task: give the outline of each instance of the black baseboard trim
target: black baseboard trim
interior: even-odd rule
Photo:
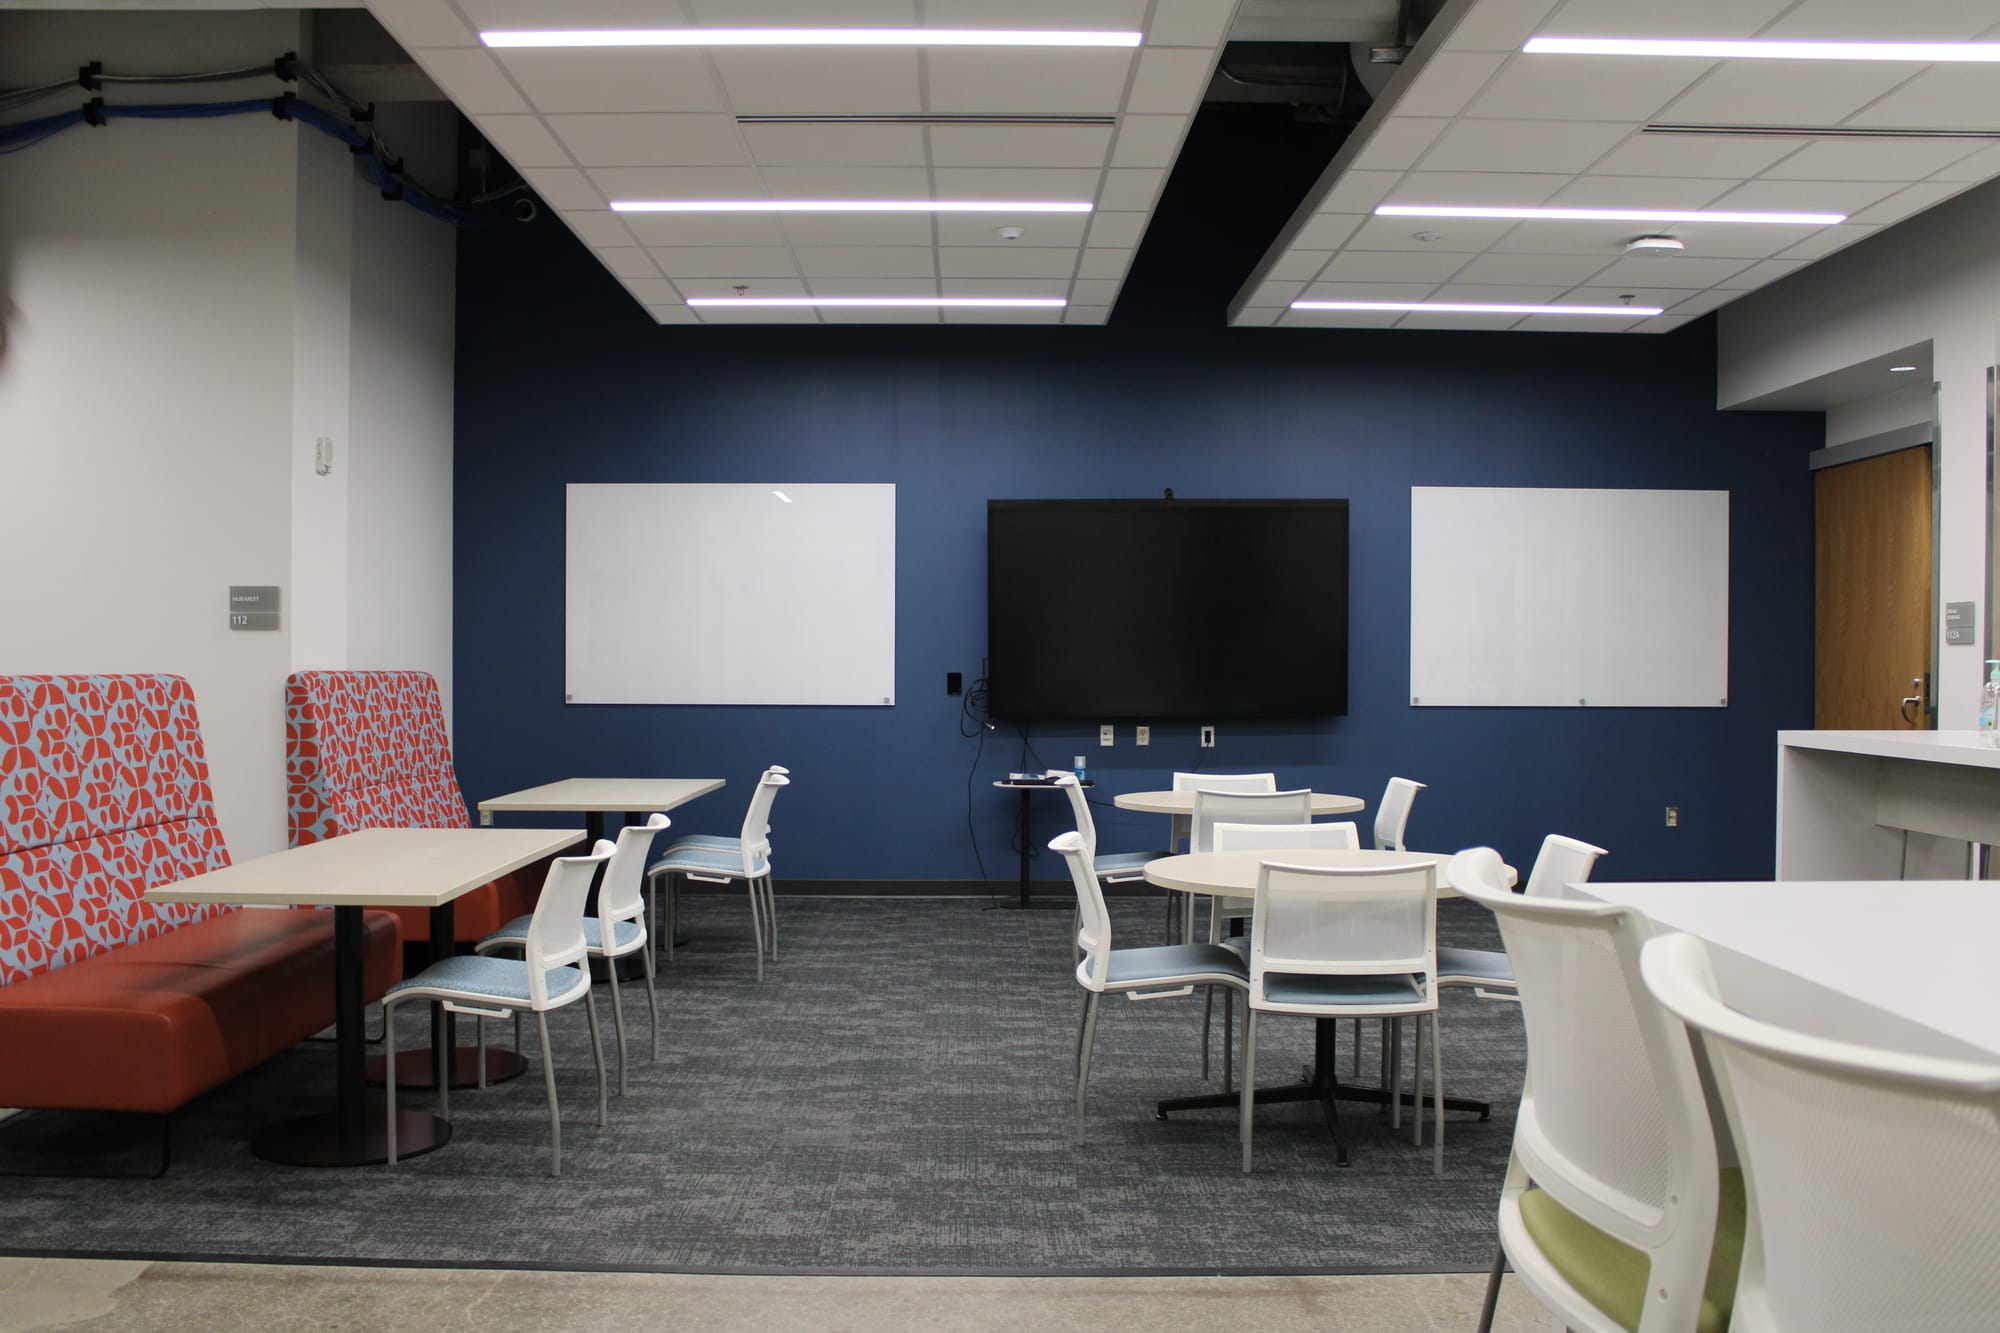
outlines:
[[[778,896],[813,897],[919,898],[1018,898],[1019,880],[788,880],[780,876],[773,880]],[[1031,897],[1071,900],[1075,891],[1068,879],[1030,880]],[[1106,897],[1160,897],[1169,891],[1143,883],[1106,885]],[[740,885],[707,885],[684,881],[680,891],[685,896],[713,895],[740,896],[743,891]]]

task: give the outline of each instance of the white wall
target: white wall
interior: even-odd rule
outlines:
[[[452,229],[360,187],[346,149],[305,127],[246,116],[75,128],[0,160],[0,453],[0,672],[174,671],[188,676],[197,694],[223,832],[237,858],[278,850],[285,843],[282,685],[294,665],[421,665],[449,680]],[[257,63],[303,44],[298,13],[0,13],[0,87],[40,82],[93,58],[124,70],[195,70]],[[284,629],[270,633],[230,632],[226,619],[228,585],[270,583],[284,589]],[[270,79],[181,90],[177,100],[226,100],[275,92]],[[416,610],[378,606],[389,571],[421,593]],[[337,436],[334,476],[312,475],[313,435]],[[110,93],[110,100],[170,100],[162,90]],[[394,318],[382,313],[385,283],[396,286]]]
[[[1986,371],[1994,362],[2000,307],[2000,182],[1991,182],[1788,277],[1721,310],[1717,405],[1728,408],[1884,353],[1930,340],[1937,393],[1940,573],[1935,595],[1939,601],[1973,601],[1985,608],[1987,508],[1986,456],[1987,410]],[[1961,729],[1975,725],[1981,670],[1978,651],[1939,646],[1939,726]]]

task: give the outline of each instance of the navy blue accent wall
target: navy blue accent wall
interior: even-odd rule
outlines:
[[[679,831],[735,831],[754,775],[775,761],[795,774],[775,813],[786,879],[969,879],[981,873],[1011,879],[1014,797],[989,786],[994,777],[1088,755],[1105,849],[1157,844],[1166,821],[1109,809],[1112,793],[1163,786],[1172,768],[1276,769],[1283,782],[1366,796],[1370,811],[1392,773],[1428,782],[1411,817],[1411,845],[1442,849],[1489,842],[1524,867],[1546,832],[1561,831],[1608,847],[1610,878],[1769,877],[1772,860],[1776,730],[1812,725],[1812,499],[1804,455],[1821,440],[1817,415],[1716,413],[1711,322],[1662,337],[1102,328],[658,328],[560,227],[540,224],[465,235],[460,246],[456,482],[455,733],[462,784],[472,800],[570,775],[711,775],[731,785],[673,815]],[[984,647],[984,512],[988,498],[1156,496],[1167,486],[1183,497],[1347,496],[1352,509],[1350,714],[1321,722],[1223,724],[1215,749],[1198,749],[1195,720],[1159,722],[1150,749],[1097,747],[1094,727],[1050,726],[965,740],[944,673],[978,674]],[[894,708],[567,706],[562,702],[564,488],[567,482],[892,482],[898,487],[897,698]],[[1725,488],[1731,492],[1731,704],[1725,709],[1433,709],[1408,706],[1409,488],[1418,485]],[[1041,795],[1037,843],[1066,828],[1062,800]],[[1060,877],[1060,859],[1040,851],[1036,876]],[[1227,634],[1226,609],[1188,607]],[[629,596],[644,615],[648,586],[635,574]],[[1075,576],[1091,579],[1091,551],[1080,549]],[[1665,805],[1681,806],[1682,827],[1664,828]]]

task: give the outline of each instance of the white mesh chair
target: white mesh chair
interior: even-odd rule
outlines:
[[[1619,905],[1537,898],[1509,892],[1498,852],[1479,847],[1453,857],[1446,872],[1458,893],[1494,912],[1516,971],[1527,1042],[1527,1072],[1498,1213],[1499,1241],[1482,1329],[1488,1328],[1501,1268],[1510,1259],[1520,1280],[1560,1322],[1579,1333],[1722,1333],[1728,1326],[1742,1238],[1741,1176],[1718,1173],[1715,1137],[1685,1029],[1649,997],[1640,976],[1640,951],[1650,930],[1643,915]]]
[[[523,959],[459,954],[432,964],[417,975],[392,985],[383,997],[387,1068],[396,1068],[395,1006],[410,1000],[440,1003],[447,1010],[482,1019],[526,1011],[535,1015],[551,1125],[551,1173],[560,1176],[561,1122],[548,1034],[547,1013],[582,999],[585,1005],[598,1084],[598,1124],[607,1121],[607,1080],[588,968],[584,923],[584,904],[596,868],[610,859],[616,850],[610,840],[600,839],[589,854],[557,858],[552,862],[526,936]],[[397,1079],[386,1081],[387,1162],[393,1167],[397,1158]],[[449,1121],[448,1051],[441,1051],[436,1080],[439,1115]]]
[[[1438,949],[1439,985],[1446,988],[1472,988],[1481,998],[1510,999],[1517,997],[1514,971],[1505,952],[1444,946]],[[1564,885],[1588,881],[1596,860],[1607,853],[1603,849],[1565,836],[1551,834],[1544,839],[1524,890],[1531,897],[1560,898]]]
[[[1303,824],[1312,822],[1312,792],[1308,789],[1255,792],[1220,791],[1198,786],[1193,793],[1189,843],[1191,853],[1214,851],[1213,828],[1219,822],[1250,824]],[[1189,895],[1184,941],[1192,942],[1194,935],[1194,898]]]
[[[742,842],[740,835],[717,834],[688,834],[675,838],[665,850],[669,851],[693,847],[712,849],[734,850],[740,849]],[[780,765],[771,765],[763,772],[790,777],[790,769]],[[768,823],[763,831],[767,838],[771,832]]]
[[[650,1023],[651,1059],[659,1059],[659,1020],[654,957],[646,931],[642,879],[648,851],[657,834],[671,824],[665,813],[653,813],[644,825],[629,825],[621,829],[599,888],[596,914],[584,917],[584,936],[589,957],[605,960],[612,1002],[619,1069],[618,1092],[626,1096],[628,1056],[622,1005],[622,990],[614,960],[636,953],[643,959]],[[475,946],[475,954],[523,951],[534,917],[522,916],[485,935]],[[520,1045],[519,1016],[516,1012],[516,1047]],[[484,1019],[480,1019],[480,1046],[484,1047]],[[484,1060],[480,1061],[481,1087],[484,1083]]]
[[[1114,949],[1111,926],[1098,877],[1081,834],[1073,831],[1053,839],[1048,847],[1065,858],[1077,898],[1082,923],[1077,935],[1084,955],[1075,970],[1075,977],[1084,992],[1074,1059],[1075,1089],[1075,1139],[1082,1142],[1084,1106],[1100,1001],[1105,994],[1123,994],[1133,1001],[1190,996],[1195,986],[1222,985],[1242,990],[1249,977],[1242,957],[1216,945],[1190,944]]]
[[[654,861],[645,873],[650,918],[658,923],[658,900],[663,891],[669,906],[664,934],[670,939],[674,928],[679,881],[719,884],[742,882],[747,890],[751,913],[757,980],[763,980],[763,960],[767,944],[773,960],[777,955],[774,894],[771,889],[771,856],[769,814],[778,791],[791,782],[785,773],[767,769],[754,789],[736,846],[718,848],[676,844]]]
[[[1278,789],[1275,773],[1210,774],[1175,770],[1171,776],[1171,790],[1177,793],[1191,793],[1198,788],[1230,792],[1272,792]],[[1189,851],[1195,850],[1190,839],[1191,818],[1176,815],[1170,822],[1169,847],[1177,851],[1186,843]],[[1167,917],[1168,939],[1174,938],[1175,912],[1187,910],[1192,900],[1179,893],[1171,892],[1167,895]],[[1182,933],[1185,940],[1193,940],[1190,928]]]
[[[1669,935],[1648,942],[1641,957],[1644,981],[1657,1000],[1698,1034],[1715,1075],[1731,1134],[1742,1159],[1749,1218],[1732,1327],[1745,1333],[1860,1333],[1864,1330],[1992,1330],[2000,1327],[2000,1066],[1864,1047],[1782,1028],[1728,1008],[1717,989],[1705,945],[1691,936]]]
[[[1266,1014],[1302,1015],[1320,1019],[1412,1016],[1432,1024],[1433,1094],[1436,1110],[1433,1171],[1442,1175],[1444,1129],[1440,1042],[1435,1024],[1438,1006],[1435,982],[1436,866],[1430,861],[1355,868],[1309,867],[1266,861],[1260,870],[1250,936],[1249,979],[1240,1116],[1243,1171],[1251,1171],[1255,1072],[1259,1018]],[[1418,1127],[1424,1093],[1420,1025],[1415,1085]]]
[[[1144,881],[1144,866],[1149,862],[1171,854],[1166,851],[1147,851],[1103,854],[1098,848],[1097,833],[1086,793],[1073,775],[1059,775],[1056,782],[1063,787],[1071,805],[1076,830],[1084,839],[1100,882],[1107,885]]]
[[[1375,850],[1406,851],[1404,840],[1408,819],[1417,793],[1428,785],[1401,777],[1392,777],[1386,785],[1384,793],[1379,803],[1373,831]]]

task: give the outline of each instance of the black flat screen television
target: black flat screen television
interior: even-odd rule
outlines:
[[[988,502],[988,701],[992,714],[1015,720],[1298,718],[1345,715],[1347,694],[1348,502],[1344,499],[1291,500],[993,500]]]

